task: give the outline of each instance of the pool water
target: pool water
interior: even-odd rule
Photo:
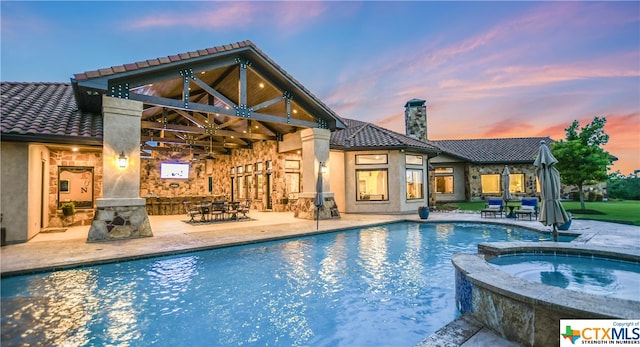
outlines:
[[[632,262],[601,258],[547,254],[523,254],[502,256],[489,260],[489,263],[512,275],[531,281],[576,291],[629,300],[640,301],[640,265]]]
[[[548,236],[523,229],[487,224],[454,223],[438,224],[407,222],[304,237],[66,270],[5,278],[1,281],[2,337],[3,345],[128,346],[374,346],[412,346],[459,316],[455,305],[454,270],[450,260],[452,253],[475,252],[479,242],[518,240],[537,241]]]

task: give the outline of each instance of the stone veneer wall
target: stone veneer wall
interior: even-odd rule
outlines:
[[[504,164],[492,164],[472,165],[468,165],[468,172],[466,176],[469,179],[467,192],[470,192],[469,200],[486,200],[490,197],[502,196],[500,193],[492,194],[483,194],[481,184],[481,175],[488,174],[497,174],[501,175],[504,169]],[[537,196],[535,178],[535,168],[530,164],[516,164],[514,165],[508,165],[511,174],[524,174],[525,186],[525,191],[522,193],[511,193],[514,199],[525,197],[530,197]]]
[[[231,168],[241,166],[252,165],[254,171],[250,173],[234,174],[234,177],[251,175],[255,178],[255,164],[260,161],[263,165],[262,173],[265,177],[263,181],[262,194],[258,193],[257,187],[252,187],[246,199],[252,199],[252,209],[265,210],[267,206],[267,186],[266,174],[271,174],[272,190],[271,194],[272,202],[272,210],[278,212],[295,210],[295,204],[290,202],[290,193],[287,189],[285,179],[285,160],[302,160],[301,155],[297,153],[278,153],[277,148],[278,143],[274,141],[255,142],[252,149],[236,149],[227,154],[215,154],[209,165],[211,172],[207,172],[207,160],[192,161],[193,155],[186,150],[182,152],[165,152],[157,151],[153,153],[153,158],[141,158],[141,186],[140,197],[147,197],[222,196],[226,199],[231,199]],[[189,180],[182,180],[160,179],[160,164],[165,161],[191,162],[190,175]],[[266,163],[270,159],[272,163],[272,167],[269,173],[266,168]],[[212,191],[209,192],[209,177],[212,177]],[[292,170],[300,173],[300,184],[302,185],[302,170]],[[240,199],[236,191],[234,195],[235,201]]]
[[[48,227],[51,228],[86,225],[91,225],[95,212],[95,208],[76,208],[75,215],[67,217],[63,216],[62,210],[58,206],[58,194],[59,186],[58,167],[63,166],[78,166],[93,167],[93,193],[94,201],[102,196],[103,169],[102,160],[102,151],[81,151],[75,152],[67,150],[60,150],[50,149],[49,172],[49,183],[48,202],[49,216]]]

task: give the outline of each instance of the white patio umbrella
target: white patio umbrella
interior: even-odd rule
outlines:
[[[541,207],[539,221],[546,226],[553,225],[553,236],[554,242],[557,242],[557,226],[562,225],[569,221],[570,217],[564,209],[560,201],[561,182],[559,173],[555,166],[558,162],[545,143],[545,141],[541,141],[539,152],[533,164],[536,168],[536,175],[540,184],[541,194]]]
[[[314,200],[314,204],[317,209],[316,217],[317,221],[317,229],[319,229],[319,221],[320,207],[324,207],[323,184],[323,173],[322,171],[323,163],[320,163],[316,185],[316,196]]]

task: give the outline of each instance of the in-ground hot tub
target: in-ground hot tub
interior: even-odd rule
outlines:
[[[581,244],[545,242],[540,243],[518,242],[498,242],[494,243],[483,243],[478,246],[479,254],[456,254],[451,258],[456,271],[456,303],[461,313],[470,313],[483,324],[507,339],[528,346],[558,346],[560,341],[559,328],[560,319],[636,319],[640,308],[640,301],[632,300],[581,292],[535,282],[510,274],[491,264],[487,260],[503,255],[524,254],[552,254],[566,256],[597,257],[603,259],[616,259],[640,265],[640,255],[636,250],[593,247]]]

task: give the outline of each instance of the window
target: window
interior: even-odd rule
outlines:
[[[385,154],[381,155],[377,154],[375,155],[357,155],[355,156],[356,160],[356,164],[362,165],[371,164],[387,164],[387,155]]]
[[[525,191],[525,183],[524,174],[510,174],[509,177],[509,181],[510,185],[509,186],[510,192],[521,193]]]
[[[436,193],[443,194],[454,194],[454,174],[453,176],[454,171],[453,167],[435,167],[435,185]]]
[[[246,188],[245,183],[244,176],[238,176],[237,179],[237,188],[238,186],[237,192],[238,194],[237,195],[239,199],[245,199],[246,197]]]
[[[501,191],[501,186],[500,182],[501,174],[486,174],[481,176],[481,181],[482,193],[487,194],[499,194]]]
[[[258,199],[262,199],[264,181],[264,177],[262,174],[258,174],[259,175],[256,175],[256,198]]]
[[[435,170],[435,174],[452,174],[454,171],[452,167],[436,167]]]
[[[247,192],[246,197],[249,199],[251,199],[255,198],[254,181],[254,176],[247,175],[245,179],[246,181],[246,186]]]
[[[300,169],[300,161],[296,160],[285,160],[285,169],[289,169],[298,170]]]
[[[386,169],[375,169],[371,170],[356,170],[357,188],[357,201],[379,201],[388,200],[388,173]]]
[[[406,195],[407,199],[421,199],[424,197],[423,192],[424,192],[423,185],[423,170],[419,169],[406,169]]]
[[[445,194],[453,194],[454,192],[454,186],[453,188],[454,180],[454,176],[450,175],[446,176],[436,176],[435,179],[435,183],[436,193]]]
[[[298,194],[300,191],[300,174],[298,173],[289,172],[285,173],[285,180],[288,197],[295,198],[297,198]]]
[[[423,165],[423,157],[418,155],[406,155],[406,164],[413,165]]]

